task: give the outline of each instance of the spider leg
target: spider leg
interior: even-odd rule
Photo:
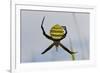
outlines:
[[[71,51],[62,44],[60,43],[58,44],[66,51],[71,54],[74,54],[78,52],[73,52]]]
[[[46,52],[52,48],[55,44],[53,42],[48,48],[41,53],[42,54],[46,53]]]
[[[43,32],[43,35],[47,38],[51,40],[52,40],[52,37],[46,34],[45,30],[44,29],[43,25],[45,18],[45,16],[44,16],[41,24],[41,28]]]

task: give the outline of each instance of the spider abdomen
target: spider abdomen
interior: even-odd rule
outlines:
[[[63,27],[58,24],[57,24],[53,26],[50,31],[50,34],[53,39],[59,39],[64,35],[64,31]]]

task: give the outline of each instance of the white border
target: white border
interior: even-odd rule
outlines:
[[[11,16],[12,14],[11,18],[12,16],[11,20],[12,18],[11,22],[12,26],[11,27],[11,72],[16,72],[23,71],[21,72],[28,71],[42,70],[45,69],[43,70],[52,69],[57,69],[70,68],[74,67],[75,68],[81,67],[94,66],[95,64],[95,55],[94,50],[95,52],[94,47],[94,23],[95,9],[93,7],[89,8],[88,7],[84,8],[73,6],[75,7],[71,6],[73,7],[69,6],[64,6],[66,5],[62,6],[56,6],[50,5],[52,6],[40,5],[24,4],[13,4],[12,2],[12,11],[10,12],[12,12]],[[80,61],[73,61],[75,62],[71,61],[55,62],[39,63],[34,63],[20,64],[20,9],[38,10],[54,11],[60,11],[58,10],[62,11],[77,12],[90,13],[90,60]]]

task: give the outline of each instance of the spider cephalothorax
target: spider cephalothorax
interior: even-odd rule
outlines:
[[[66,26],[60,26],[59,24],[55,24],[50,30],[50,36],[46,34],[45,29],[44,31],[43,25],[45,17],[44,17],[42,21],[41,28],[43,32],[43,35],[50,40],[54,41],[53,42],[48,48],[41,53],[42,54],[46,53],[46,52],[52,48],[54,46],[55,46],[57,50],[60,45],[65,51],[66,51],[71,54],[75,54],[77,52],[73,52],[71,51],[62,44],[59,42],[66,37],[67,31]]]

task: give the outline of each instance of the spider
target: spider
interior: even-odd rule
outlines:
[[[48,51],[54,46],[56,47],[56,51],[58,49],[59,46],[62,47],[64,50],[67,51],[69,54],[75,54],[76,52],[73,52],[69,50],[68,48],[65,47],[62,43],[60,43],[61,40],[64,39],[66,36],[67,35],[67,29],[66,29],[66,26],[61,26],[59,24],[54,25],[54,27],[52,27],[50,32],[50,36],[46,34],[45,30],[44,31],[43,24],[45,19],[45,16],[43,17],[42,23],[41,23],[41,29],[42,29],[43,33],[44,36],[46,37],[47,39],[52,40],[54,42],[46,49],[41,54],[43,54],[45,53]],[[64,33],[64,31],[66,32]],[[57,31],[57,30],[59,30]],[[57,32],[59,32],[57,33]],[[60,32],[60,33],[59,33]]]

